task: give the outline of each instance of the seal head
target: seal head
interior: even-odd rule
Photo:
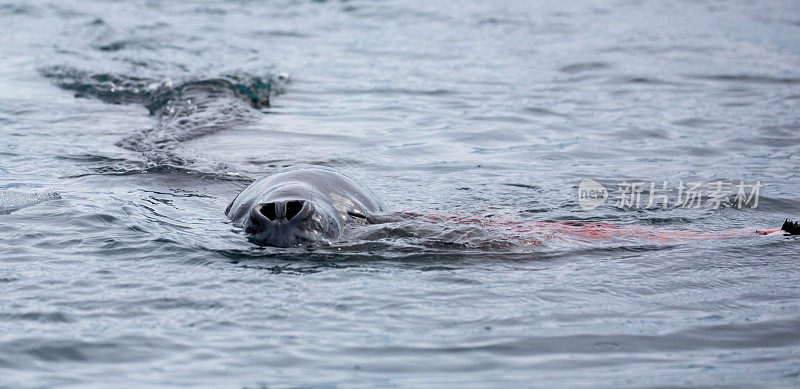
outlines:
[[[339,238],[347,226],[353,224],[366,224],[371,213],[383,211],[383,206],[370,192],[355,180],[341,173],[328,169],[315,167],[284,170],[269,175],[255,182],[238,195],[229,206],[226,213],[234,223],[240,224],[252,242],[262,245],[281,247],[288,247],[314,243],[330,243]]]

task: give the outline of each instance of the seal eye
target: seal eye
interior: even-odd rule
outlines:
[[[288,201],[286,204],[286,220],[290,220],[296,216],[302,209],[304,203],[301,201],[294,200],[292,201]]]
[[[366,219],[366,215],[357,210],[352,210],[347,212],[348,215],[355,218]]]
[[[276,211],[274,203],[268,203],[262,205],[259,210],[260,213],[270,220],[274,221],[277,217]]]

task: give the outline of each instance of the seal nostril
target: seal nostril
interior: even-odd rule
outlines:
[[[277,218],[275,203],[265,203],[267,204],[262,204],[259,210],[259,212],[270,220],[273,221]]]
[[[291,201],[286,202],[286,220],[290,220],[296,216],[301,210],[303,206],[303,201],[300,201],[295,200]]]

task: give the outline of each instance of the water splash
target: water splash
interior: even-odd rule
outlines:
[[[75,92],[75,97],[90,97],[114,104],[143,104],[157,121],[153,127],[139,130],[117,142],[117,146],[141,153],[147,166],[187,166],[194,160],[174,153],[174,149],[177,144],[222,130],[254,121],[270,103],[270,97],[282,92],[289,78],[284,74],[263,77],[244,74],[230,74],[215,78],[186,80],[181,82],[161,81],[149,78],[106,73],[92,73],[66,66],[56,66],[40,69],[41,75],[54,80],[59,87]]]

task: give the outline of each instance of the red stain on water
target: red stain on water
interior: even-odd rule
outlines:
[[[679,240],[704,239],[719,239],[738,238],[748,236],[756,236],[756,229],[735,229],[711,232],[692,229],[668,229],[644,225],[595,221],[561,220],[523,221],[503,216],[481,216],[467,213],[453,212],[430,212],[426,213],[402,212],[417,220],[437,224],[455,224],[461,227],[472,227],[481,228],[491,233],[501,240],[516,240],[520,242],[532,243],[556,239],[585,241],[606,240],[621,238],[631,238],[657,242],[667,242]]]

